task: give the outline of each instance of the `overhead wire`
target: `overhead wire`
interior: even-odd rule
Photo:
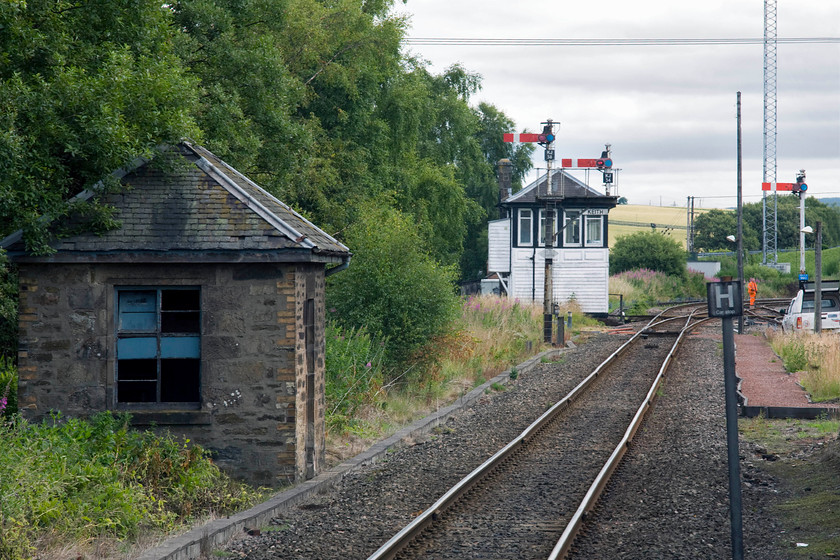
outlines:
[[[406,37],[405,42],[410,45],[425,46],[581,46],[685,46],[708,45],[745,45],[764,44],[764,39],[760,37],[738,38],[556,38],[475,38],[453,37]],[[790,37],[776,39],[776,43],[789,44],[823,44],[840,43],[840,37]]]

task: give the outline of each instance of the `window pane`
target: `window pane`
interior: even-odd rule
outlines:
[[[157,385],[157,359],[139,359],[137,360],[118,360],[117,365],[117,394],[118,402],[154,402],[158,399],[156,393]]]
[[[530,210],[521,209],[519,212],[519,245],[530,245],[532,242],[532,211]]]
[[[120,381],[136,381],[143,380],[147,381],[151,380],[156,382],[157,378],[157,361],[154,359],[138,359],[134,360],[118,360],[118,377]]]
[[[200,313],[197,311],[161,311],[161,332],[166,333],[200,333]]]
[[[130,359],[157,358],[157,338],[151,337],[143,337],[141,338],[122,338],[118,340],[117,349],[117,358],[121,360],[126,359]]]
[[[565,231],[564,241],[566,245],[576,245],[580,244],[580,215],[578,211],[566,212]]]
[[[200,297],[199,290],[195,289],[172,289],[168,290],[161,290],[161,311],[183,310],[196,311],[200,309]]]
[[[161,337],[161,358],[200,358],[200,337]]]
[[[150,313],[120,313],[118,329],[122,332],[154,332],[157,328],[157,317],[155,312]]]
[[[156,291],[143,291],[125,290],[119,292],[119,310],[121,313],[126,312],[136,313],[137,312],[156,312]]]
[[[156,291],[135,291],[120,291],[118,301],[118,330],[125,332],[154,332],[157,328]]]
[[[200,398],[199,372],[200,368],[200,361],[196,359],[163,359],[161,363],[161,402],[198,402]]]
[[[586,244],[599,246],[602,245],[602,219],[599,217],[587,217],[586,222]]]
[[[118,402],[126,403],[135,402],[156,402],[156,381],[120,381],[118,384]]]

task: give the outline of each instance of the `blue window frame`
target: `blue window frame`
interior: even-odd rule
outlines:
[[[196,287],[117,287],[116,292],[116,403],[198,403],[200,399],[201,324],[200,289]]]

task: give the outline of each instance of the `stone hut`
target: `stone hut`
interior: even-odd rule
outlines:
[[[175,161],[161,167],[143,159],[114,175],[127,187],[103,200],[116,208],[120,227],[101,235],[81,234],[53,241],[54,254],[38,257],[27,253],[19,231],[0,242],[20,270],[19,406],[24,416],[37,421],[55,409],[67,416],[86,416],[104,410],[131,412],[134,424],[167,429],[211,449],[218,465],[237,478],[268,486],[311,478],[323,468],[325,451],[324,310],[325,276],[346,268],[350,259],[349,249],[208,151],[186,142],[167,150]],[[89,200],[91,191],[78,196]]]

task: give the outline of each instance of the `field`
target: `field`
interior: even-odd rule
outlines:
[[[651,229],[651,224],[656,224],[655,231],[665,231],[667,235],[678,241],[685,247],[687,230],[687,211],[685,207],[664,207],[640,205],[619,205],[610,211],[609,218],[609,230],[608,241],[611,248],[619,236],[627,235]],[[698,214],[710,210],[695,208],[695,219]]]

